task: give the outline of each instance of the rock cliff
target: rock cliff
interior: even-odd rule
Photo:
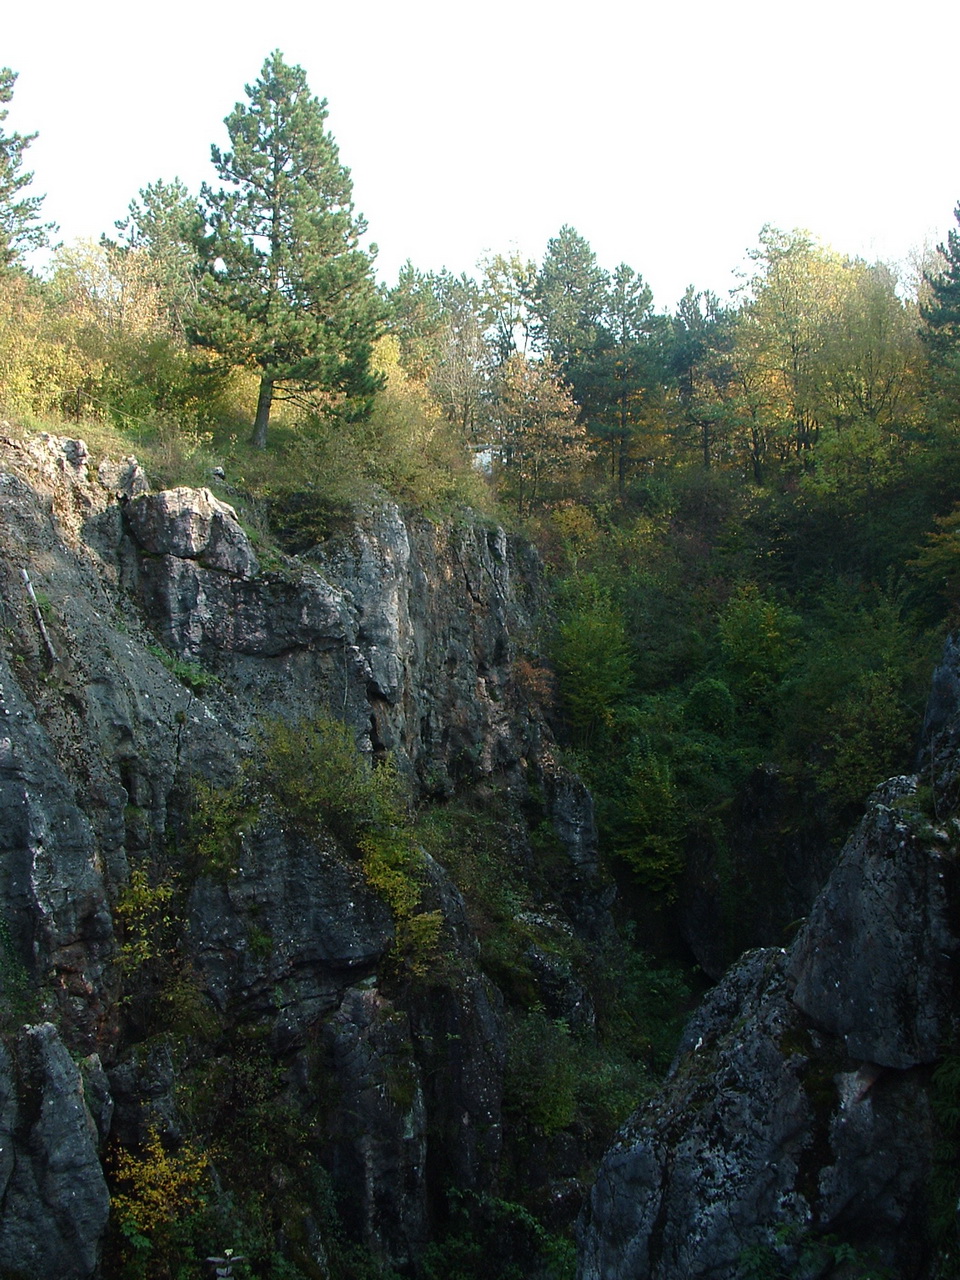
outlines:
[[[265,1274],[358,1276],[456,1272],[460,1255],[516,1272],[530,1239],[576,1215],[585,1169],[596,1166],[595,1136],[570,1126],[571,1040],[584,1045],[618,1014],[617,992],[596,979],[615,943],[588,792],[556,762],[535,663],[539,587],[534,553],[498,528],[473,519],[436,524],[386,503],[362,513],[296,560],[251,537],[225,492],[183,488],[153,493],[135,459],[94,464],[81,441],[0,439],[0,1189],[0,1272],[35,1280],[171,1274],[183,1259],[245,1249]],[[692,1018],[666,1083],[625,1125],[602,1160],[578,1229],[580,1280],[681,1280],[751,1276],[935,1275],[934,1205],[960,1192],[936,1151],[957,1105],[957,819],[960,748],[960,648],[951,642],[934,681],[918,775],[881,786],[791,946],[749,952],[727,972]],[[318,780],[315,745],[334,724],[348,727],[333,769]],[[503,1201],[507,1173],[542,1209],[539,1223]],[[766,784],[755,805],[758,848],[775,788]],[[542,1248],[528,1274],[552,1274]]]
[[[934,683],[919,777],[893,779],[873,793],[862,820],[791,947],[750,952],[729,970],[693,1017],[662,1092],[632,1117],[604,1158],[580,1224],[580,1280],[733,1280],[737,1277],[884,1275],[903,1278],[935,1275],[956,1246],[956,1223],[938,1240],[933,1224],[937,1199],[956,1206],[955,1132],[943,1129],[957,1102],[950,1088],[958,1014],[957,957],[960,941],[957,798],[958,649],[951,641]]]
[[[501,1152],[506,1035],[503,997],[481,965],[473,918],[443,862],[416,848],[377,846],[403,861],[371,872],[370,843],[304,820],[257,789],[265,725],[298,726],[329,715],[346,724],[369,761],[394,760],[412,799],[480,796],[504,819],[499,843],[526,887],[531,947],[542,941],[544,987],[582,989],[552,961],[555,935],[600,939],[609,932],[609,892],[599,877],[590,796],[555,760],[541,714],[527,694],[516,658],[533,638],[538,588],[535,558],[498,528],[473,520],[436,524],[381,505],[296,562],[254,546],[231,506],[204,489],[152,492],[135,459],[93,465],[83,442],[46,437],[0,441],[0,869],[0,1126],[0,1271],[26,1277],[88,1278],[148,1247],[158,1276],[177,1223],[162,1223],[151,1244],[135,1208],[118,1237],[107,1234],[108,1184],[132,1201],[156,1183],[167,1188],[169,1218],[187,1214],[189,1170],[204,1167],[195,1135],[234,1133],[211,1176],[264,1198],[261,1230],[308,1275],[324,1273],[340,1233],[391,1268],[415,1270],[451,1187],[478,1197],[496,1192]],[[229,1213],[206,1247],[213,1254],[232,1244]],[[550,859],[537,855],[530,829],[548,829]],[[398,944],[406,928],[412,962]]]

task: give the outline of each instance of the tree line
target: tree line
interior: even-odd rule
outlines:
[[[394,286],[379,286],[347,170],[303,71],[274,51],[225,122],[230,146],[210,151],[218,181],[193,194],[177,178],[146,186],[108,236],[56,248],[42,278],[26,268],[30,253],[52,237],[23,163],[32,137],[0,132],[0,370],[4,413],[31,422],[58,415],[135,429],[138,451],[159,440],[182,470],[189,447],[267,500],[286,546],[301,550],[321,538],[331,513],[375,489],[439,512],[466,503],[518,517],[541,548],[553,585],[554,627],[526,668],[540,690],[539,660],[556,673],[557,722],[597,793],[609,845],[658,884],[676,875],[694,831],[723,818],[758,762],[773,760],[835,813],[837,831],[872,780],[907,764],[930,651],[955,606],[960,576],[960,231],[953,231],[910,281],[888,264],[841,256],[806,232],[764,227],[735,292],[725,300],[691,285],[672,313],[658,309],[640,272],[625,262],[607,270],[575,228],[563,225],[538,262],[492,254],[473,276],[404,265]],[[0,73],[0,104],[10,103],[16,76]]]
[[[22,266],[31,251],[48,242],[51,227],[41,221],[41,197],[25,195],[33,176],[22,168],[32,136],[0,134],[0,246],[8,349],[19,326],[42,341],[32,360],[5,355],[7,409],[73,411],[98,405],[121,415],[156,411],[216,424],[230,380],[242,372],[257,382],[251,440],[263,449],[275,400],[286,400],[306,413],[353,423],[368,417],[384,377],[373,356],[378,339],[393,334],[404,375],[427,390],[463,449],[472,451],[497,472],[502,492],[522,512],[551,503],[568,487],[595,481],[622,499],[629,486],[667,464],[736,469],[761,484],[789,465],[817,472],[824,484],[868,486],[899,465],[929,429],[930,372],[952,359],[951,280],[960,256],[953,232],[918,288],[909,289],[889,265],[841,257],[804,232],[764,228],[750,256],[753,270],[729,302],[690,286],[673,313],[658,312],[643,276],[626,262],[605,271],[587,241],[568,225],[549,241],[541,264],[499,254],[480,264],[478,279],[404,266],[393,288],[376,287],[375,249],[362,247],[367,224],[354,208],[350,175],[326,126],[327,103],[311,94],[304,72],[274,51],[225,122],[230,149],[210,148],[219,183],[192,195],[178,179],[147,186],[109,237],[56,249],[47,278],[39,281]],[[16,76],[2,71],[0,102],[10,103]]]

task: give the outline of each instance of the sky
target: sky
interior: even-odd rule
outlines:
[[[407,258],[419,268],[474,273],[484,254],[517,252],[538,262],[563,224],[575,226],[608,270],[625,261],[650,282],[658,309],[672,309],[688,284],[727,296],[765,224],[805,229],[839,252],[901,263],[946,237],[960,196],[954,64],[960,36],[960,5],[954,0],[913,0],[909,6],[845,0],[488,0],[372,0],[353,5],[325,0],[165,0],[139,6],[99,0],[48,0],[41,6],[9,5],[0,24],[0,64],[20,73],[4,131],[39,132],[26,157],[62,241],[108,233],[147,183],[179,177],[193,191],[214,178],[210,144],[228,145],[223,121],[274,48],[305,69],[312,92],[329,101],[328,125],[353,176],[355,204],[378,247],[377,275],[390,284]]]

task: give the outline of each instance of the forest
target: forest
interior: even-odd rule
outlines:
[[[154,485],[203,484],[238,507],[264,556],[307,552],[362,507],[387,498],[436,520],[500,522],[537,547],[548,601],[541,624],[517,670],[545,712],[565,757],[594,793],[603,861],[619,890],[624,929],[640,940],[667,1001],[717,976],[766,928],[771,894],[792,901],[780,878],[807,859],[815,876],[834,856],[879,781],[912,769],[931,672],[960,599],[960,228],[907,278],[895,264],[846,258],[805,230],[762,227],[737,290],[726,300],[691,285],[673,312],[659,309],[638,265],[603,265],[575,228],[563,224],[536,262],[496,253],[469,275],[404,266],[395,284],[379,283],[347,169],[303,72],[275,52],[226,120],[230,149],[211,148],[217,183],[192,193],[174,176],[145,186],[98,241],[57,244],[25,167],[31,136],[0,132],[0,409],[4,433],[49,432],[140,459]],[[719,886],[712,937],[698,941],[682,908],[705,877]],[[643,1031],[651,1070],[668,1062],[674,1026],[660,1038]],[[10,104],[17,75],[0,70],[0,104]],[[443,816],[423,813],[421,838],[428,842]],[[516,1035],[522,1048],[540,1025],[528,1018]],[[761,873],[742,850],[763,842]],[[28,265],[42,246],[51,248],[42,273]],[[560,1091],[568,1060],[561,1044],[556,1057]],[[451,1254],[447,1274],[474,1274]]]

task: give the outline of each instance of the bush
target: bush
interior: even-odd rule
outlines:
[[[261,758],[258,764],[258,783],[282,811],[309,834],[324,826],[333,832],[349,852],[360,859],[365,879],[389,906],[397,927],[396,948],[408,972],[417,978],[425,976],[436,958],[442,926],[441,912],[420,910],[423,888],[423,855],[415,841],[402,780],[391,760],[375,767],[358,751],[352,729],[333,718],[322,717],[295,725],[277,720],[266,727],[261,737]]]

